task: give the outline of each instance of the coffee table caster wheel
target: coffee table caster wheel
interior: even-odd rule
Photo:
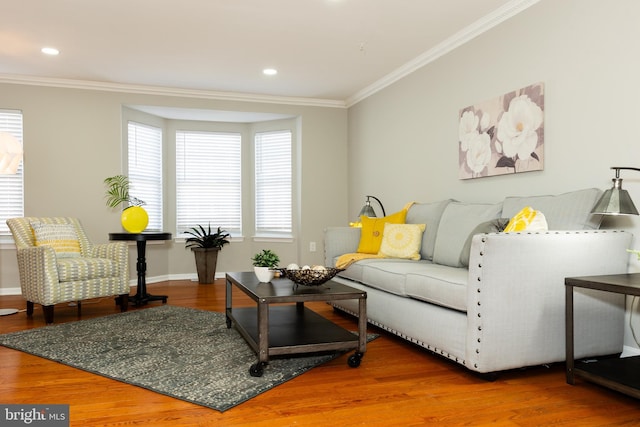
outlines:
[[[356,353],[348,357],[348,365],[353,368],[356,368],[360,366],[361,361],[363,354],[361,353]]]
[[[249,372],[252,377],[260,377],[263,375],[264,371],[264,365],[266,365],[262,362],[258,362],[255,364],[250,366]]]

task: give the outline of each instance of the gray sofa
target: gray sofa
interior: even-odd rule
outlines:
[[[624,231],[598,230],[600,219],[589,214],[601,193],[599,189],[586,189],[556,196],[508,197],[499,204],[464,203],[452,200],[413,204],[408,211],[405,223],[426,224],[419,260],[395,259],[363,259],[349,266],[333,279],[368,292],[367,315],[370,323],[460,364],[472,371],[487,374],[510,369],[562,361],[565,357],[565,277],[606,274],[626,273],[632,234]],[[589,290],[576,290],[574,301],[576,358],[621,353],[623,345],[624,296]],[[547,232],[474,233],[478,224],[497,218],[510,218],[527,205],[545,214],[549,228]],[[331,227],[325,230],[325,265],[333,265],[341,254],[356,252],[360,238],[360,228]],[[356,301],[335,301],[334,307],[352,314],[357,313]]]

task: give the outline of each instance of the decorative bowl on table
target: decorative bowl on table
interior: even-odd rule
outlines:
[[[307,286],[319,286],[331,279],[338,273],[344,269],[329,267],[314,267],[312,268],[288,269],[282,269],[281,271],[282,275],[295,283],[295,284]]]

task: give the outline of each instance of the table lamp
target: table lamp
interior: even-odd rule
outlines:
[[[640,168],[626,167],[610,167],[615,170],[615,178],[612,179],[613,183],[612,188],[607,189],[592,209],[591,214],[614,215],[637,215],[639,214],[630,196],[626,190],[622,189],[622,180],[620,177],[620,170],[631,170],[640,171]]]
[[[367,195],[365,204],[360,211],[358,215],[358,219],[354,222],[351,222],[350,225],[352,227],[361,227],[360,219],[362,216],[371,217],[377,217],[375,211],[371,205],[370,198],[373,198],[379,204],[383,214],[383,216],[387,216],[385,210],[381,202],[377,197],[373,196]]]
[[[363,215],[369,217],[375,217],[377,216],[370,202],[370,198],[372,198],[377,201],[377,202],[380,206],[384,217],[385,215],[386,217],[386,213],[384,208],[381,202],[377,197],[373,196],[367,195],[365,204],[360,211],[358,217],[363,216]]]

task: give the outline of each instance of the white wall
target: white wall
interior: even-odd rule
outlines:
[[[199,97],[165,96],[107,91],[11,84],[0,84],[0,108],[17,109],[23,112],[24,130],[25,216],[74,216],[80,218],[91,240],[96,243],[107,242],[109,232],[120,231],[119,213],[105,206],[103,179],[122,172],[122,139],[125,134],[123,119],[123,105],[145,105],[280,114],[297,118],[298,135],[299,193],[297,197],[299,216],[297,227],[299,233],[292,243],[254,242],[250,234],[242,241],[225,246],[218,259],[218,272],[252,269],[250,257],[263,248],[271,248],[281,255],[282,263],[299,262],[312,264],[323,262],[323,230],[329,224],[341,223],[347,216],[346,160],[347,110],[342,108],[259,102],[224,101]],[[163,279],[196,275],[192,251],[185,250],[183,242],[172,242],[164,244],[149,244],[147,248],[148,276]],[[0,295],[19,291],[19,279],[14,245],[0,244]],[[176,233],[171,206],[167,206],[168,213],[165,217],[165,231]],[[135,245],[130,249],[131,279],[135,278]],[[309,252],[309,241],[317,241],[317,252]],[[169,189],[174,183],[167,182]]]
[[[555,194],[587,187],[609,188],[613,176],[610,166],[640,166],[640,59],[636,45],[640,37],[640,2],[629,0],[606,2],[599,0],[543,0],[527,10],[349,109],[349,213],[355,216],[363,203],[365,193],[380,197],[389,213],[398,210],[408,201],[433,201],[451,197],[459,200],[497,202],[509,195]],[[460,109],[537,82],[545,83],[545,163],[543,171],[468,180],[458,180],[458,115]],[[623,174],[623,185],[640,207],[640,173],[630,171]],[[630,217],[606,221],[605,227],[628,229],[640,237],[640,218]],[[638,262],[632,258],[630,272],[640,271]],[[627,330],[626,344],[633,345]],[[628,256],[624,253],[611,256]]]

